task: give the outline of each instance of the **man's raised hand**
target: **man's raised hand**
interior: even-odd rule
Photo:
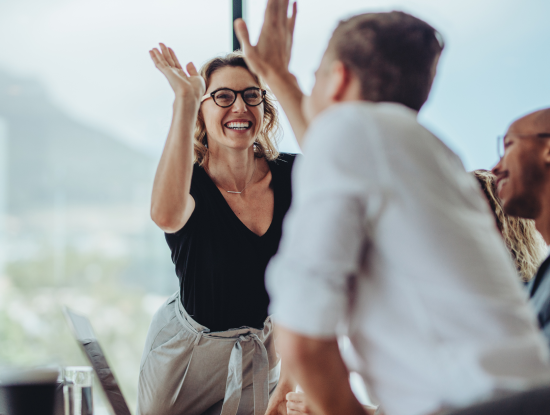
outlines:
[[[251,46],[248,30],[245,22],[241,19],[235,20],[235,31],[244,53],[246,62],[252,71],[263,78],[269,83],[269,79],[273,76],[282,75],[287,73],[291,54],[294,30],[297,12],[297,5],[295,1],[293,4],[291,17],[288,17],[288,12],[289,0],[268,0],[263,24],[258,42],[255,46]]]
[[[282,107],[289,120],[299,145],[305,134],[308,124],[302,110],[303,94],[295,77],[290,73],[288,68],[291,55],[293,36],[297,13],[297,4],[293,2],[292,15],[288,18],[288,10],[289,0],[268,0],[263,24],[258,42],[255,46],[251,46],[246,23],[241,19],[235,20],[235,31],[244,53],[245,60],[250,70],[264,79]]]
[[[164,74],[175,93],[177,98],[181,98],[189,102],[199,103],[205,91],[205,83],[203,78],[199,74],[192,61],[186,65],[187,73],[185,72],[172,49],[167,47],[162,43],[160,43],[160,52],[156,47],[149,51],[151,57],[157,68]]]

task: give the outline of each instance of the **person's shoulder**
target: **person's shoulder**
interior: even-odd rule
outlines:
[[[349,137],[350,140],[354,140],[365,135],[371,135],[376,131],[381,131],[375,127],[393,126],[402,124],[415,125],[421,128],[417,121],[417,113],[414,111],[400,104],[390,103],[376,103],[364,101],[355,101],[336,104],[331,106],[318,115],[312,122],[308,131],[308,135],[315,135],[317,140],[322,140],[322,136],[328,139],[336,134]]]
[[[352,102],[345,102],[332,105],[316,116],[312,123],[312,125],[329,122],[336,122],[347,121],[355,119],[361,119],[365,114],[372,110],[372,103],[364,101],[354,101]]]
[[[541,264],[539,268],[531,280],[527,284],[527,288],[530,293],[531,297],[538,295],[544,294],[550,298],[550,256],[547,256],[545,260]],[[540,288],[546,285],[548,285],[546,288]]]
[[[370,106],[369,110],[373,118],[382,123],[387,122],[394,125],[397,122],[411,125],[415,125],[421,128],[421,126],[418,121],[418,112],[411,109],[402,104],[387,102],[380,103],[377,103]]]
[[[310,156],[310,152],[319,150],[324,152],[333,153],[338,152],[349,153],[357,150],[357,146],[363,146],[367,145],[367,138],[372,137],[377,131],[376,113],[375,108],[376,104],[364,101],[354,101],[332,105],[316,116],[310,125],[304,139],[304,152]]]
[[[199,163],[195,162],[193,165],[193,173],[195,176],[195,173],[199,172],[203,172],[204,170],[204,169]]]
[[[537,314],[540,325],[543,327],[550,323],[550,268],[547,263],[543,263],[540,270],[528,286],[528,289],[532,289],[531,296],[531,303]],[[535,283],[535,288],[530,286]]]
[[[275,164],[283,166],[292,166],[298,154],[292,153],[283,153],[281,152],[276,159],[271,162]]]
[[[202,186],[205,181],[208,177],[205,170],[200,164],[195,162],[193,166],[193,171],[191,179],[191,186],[192,188],[196,186]]]
[[[268,162],[272,171],[279,175],[287,175],[290,177],[294,164],[298,154],[288,153],[279,153],[277,158]]]
[[[416,120],[418,113],[415,111],[399,103],[383,102],[378,103],[366,101],[349,101],[332,105],[320,113],[315,120],[332,119],[362,119],[366,116],[377,118],[389,116],[413,120]]]
[[[314,118],[311,122],[304,138],[305,147],[309,147],[313,143],[317,143],[316,146],[320,145],[324,142],[329,142],[333,141],[335,137],[355,136],[361,133],[361,127],[363,118],[361,115],[361,105],[358,103],[343,103],[333,105],[323,111]]]

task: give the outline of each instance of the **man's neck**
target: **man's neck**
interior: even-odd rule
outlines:
[[[543,205],[540,213],[535,220],[535,224],[536,228],[540,233],[545,241],[547,245],[550,245],[550,200],[547,200]]]

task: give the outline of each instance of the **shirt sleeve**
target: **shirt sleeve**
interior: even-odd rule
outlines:
[[[270,312],[277,323],[293,331],[315,337],[335,337],[338,324],[345,316],[349,307],[349,294],[350,280],[359,270],[364,249],[368,245],[367,224],[365,216],[367,195],[373,192],[376,177],[375,154],[365,151],[363,123],[355,117],[350,109],[341,108],[324,115],[311,126],[306,138],[305,156],[298,160],[293,175],[294,196],[292,204],[283,226],[283,235],[278,253],[271,261],[266,274],[266,284],[271,299]]]

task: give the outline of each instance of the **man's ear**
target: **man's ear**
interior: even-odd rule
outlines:
[[[339,102],[343,101],[345,96],[348,95],[348,89],[350,85],[352,76],[351,72],[349,70],[341,61],[336,60],[332,62],[330,70],[330,75],[327,94],[328,93],[330,99],[335,102]]]
[[[542,155],[544,163],[548,166],[550,166],[550,139],[545,139],[542,151]]]

